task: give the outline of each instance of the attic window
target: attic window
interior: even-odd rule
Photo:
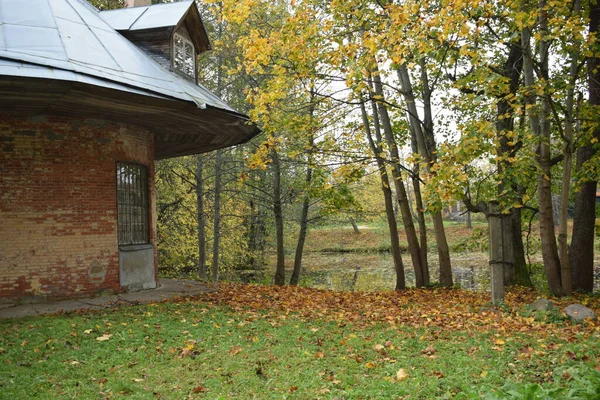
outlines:
[[[193,43],[189,40],[175,32],[173,39],[173,65],[174,69],[192,78],[195,78],[195,53]]]

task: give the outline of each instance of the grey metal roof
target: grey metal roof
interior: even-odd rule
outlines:
[[[176,26],[185,15],[191,6],[195,4],[193,0],[187,0],[174,3],[169,3],[113,10],[100,12],[100,16],[112,27],[116,30],[128,30],[133,31],[137,30],[150,29],[172,26]]]
[[[0,64],[0,75],[46,78],[62,79],[80,82],[87,80],[89,84],[102,86],[139,93],[194,102],[200,108],[212,107],[236,113],[232,108],[201,85],[197,85],[165,69],[135,45],[122,36],[102,18],[96,9],[83,0],[0,0],[0,57],[14,62]],[[180,3],[182,8],[193,6],[192,0]],[[155,21],[153,13],[148,16],[148,23]]]

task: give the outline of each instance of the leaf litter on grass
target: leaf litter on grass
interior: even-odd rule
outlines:
[[[421,393],[428,398],[451,397],[463,393],[474,399],[489,391],[500,391],[505,383],[540,385],[539,394],[564,387],[575,390],[581,382],[595,382],[589,373],[600,364],[598,328],[595,324],[574,325],[562,320],[535,318],[519,311],[536,298],[536,292],[520,289],[507,293],[505,307],[491,308],[486,294],[450,289],[412,289],[401,292],[371,293],[350,293],[302,288],[230,284],[219,284],[217,292],[151,305],[91,313],[33,319],[31,326],[7,325],[0,338],[0,385],[14,393],[36,390],[64,397],[97,398],[98,387],[107,399],[122,393],[135,397],[192,398],[207,396],[218,398],[415,398],[414,393]],[[598,297],[581,297],[592,308],[598,311]],[[30,374],[3,375],[5,370],[27,370]],[[554,300],[560,308],[570,300]],[[522,390],[506,387],[506,393]],[[52,369],[54,358],[61,362]],[[73,337],[69,332],[84,332]],[[97,341],[100,336],[110,340]]]
[[[582,333],[592,334],[600,331],[600,324],[590,321],[585,324],[559,324],[537,319],[521,311],[536,299],[537,293],[531,289],[516,287],[507,292],[503,309],[490,307],[489,293],[485,293],[446,288],[410,289],[403,291],[377,292],[341,292],[308,288],[220,283],[217,291],[206,293],[183,301],[199,301],[230,306],[233,310],[251,314],[259,311],[277,315],[293,314],[307,321],[315,319],[352,324],[358,328],[379,323],[417,327],[436,327],[448,331],[486,332],[491,331],[522,332],[539,335],[546,338],[556,335],[563,338]],[[573,298],[553,299],[558,308],[563,308],[568,304],[580,300],[598,313],[600,309],[600,297],[592,297],[576,294]],[[498,338],[496,345],[502,345],[502,338]]]

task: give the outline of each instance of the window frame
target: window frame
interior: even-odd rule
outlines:
[[[118,246],[134,246],[151,244],[150,239],[150,212],[149,171],[148,166],[139,163],[118,161],[116,164],[116,192],[117,214],[117,238]],[[132,184],[125,187],[123,176],[127,173],[131,174],[132,178],[131,180]]]
[[[196,80],[197,76],[197,64],[196,60],[197,54],[196,49],[192,41],[181,34],[177,32],[174,32],[171,42],[172,43],[171,48],[172,49],[171,54],[171,61],[172,70],[185,77],[189,79]],[[176,40],[181,39],[183,45],[184,59],[185,57],[185,46],[188,45],[191,47],[192,51],[193,71],[193,75],[190,75],[183,70],[176,67],[176,55],[177,51]],[[185,65],[185,58],[184,63]]]

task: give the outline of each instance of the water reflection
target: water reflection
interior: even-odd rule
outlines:
[[[382,291],[394,289],[396,279],[392,259],[388,253],[371,253],[367,254],[347,253],[307,253],[304,259],[300,282],[301,286],[344,291]],[[471,254],[453,259],[453,272],[455,285],[471,290],[480,291],[488,291],[490,286],[487,258],[487,253],[471,253]],[[237,278],[243,282],[252,283],[270,283],[273,275],[273,268],[268,268],[264,271],[238,271]],[[415,276],[410,263],[405,262],[405,274],[407,287],[415,286]],[[437,281],[439,273],[439,267],[434,260],[430,260],[430,274],[433,281]],[[286,271],[286,276],[291,276],[291,266]]]

